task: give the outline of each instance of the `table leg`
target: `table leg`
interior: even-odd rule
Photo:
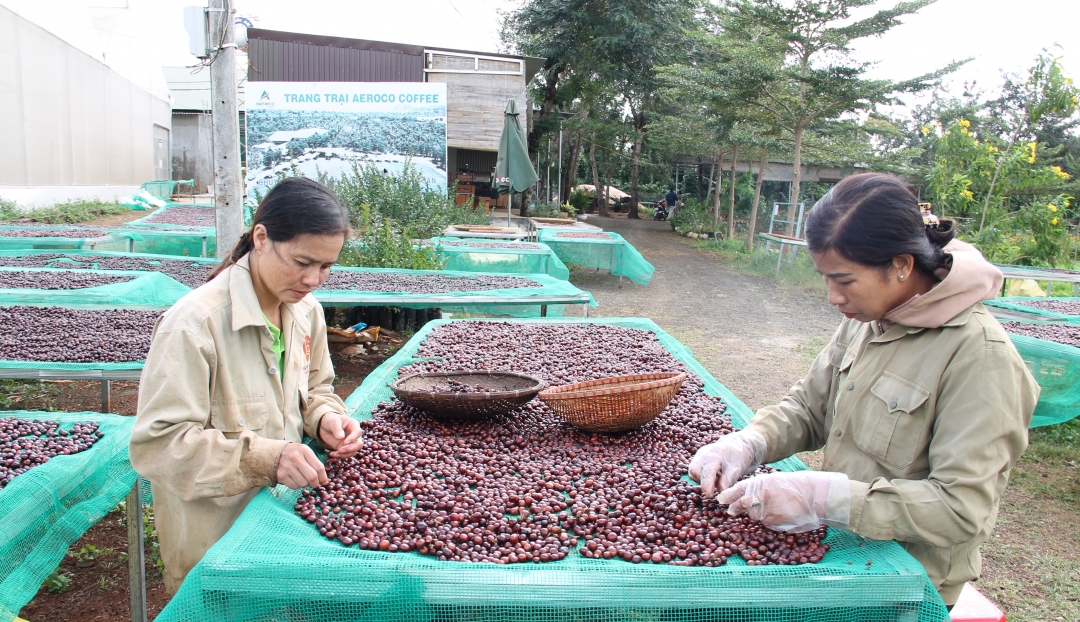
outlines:
[[[101,382],[101,413],[109,413],[111,410],[111,393],[110,380],[104,378]]]
[[[1074,283],[1073,292],[1073,297],[1080,297],[1080,283]]]
[[[590,304],[586,303],[583,305],[583,317],[588,319],[589,315],[589,305]]]
[[[782,260],[783,254],[784,244],[780,242],[780,245],[777,265],[775,274],[775,278],[778,278]]]
[[[127,496],[126,507],[126,514],[128,538],[129,599],[131,622],[145,622],[147,617],[144,548],[144,536],[142,510],[142,498],[138,476],[133,487]]]
[[[202,250],[201,257],[207,257],[207,236],[203,236],[202,239]]]
[[[1046,297],[1051,297],[1051,293],[1052,281],[1048,280],[1047,282]]]
[[[540,308],[540,316],[543,317],[547,317],[547,305],[541,305]]]
[[[133,253],[134,251],[134,239],[129,237],[127,241],[127,249],[129,253]]]

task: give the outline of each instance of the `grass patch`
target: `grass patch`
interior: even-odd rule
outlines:
[[[115,202],[108,202],[93,200],[78,200],[55,204],[51,206],[33,208],[26,210],[19,210],[15,203],[10,201],[0,201],[0,221],[9,222],[24,222],[48,224],[67,224],[83,222],[106,216],[130,213],[130,208]]]
[[[798,289],[805,289],[816,292],[825,293],[826,289],[823,279],[816,269],[805,248],[800,250],[794,262],[787,258],[780,262],[779,275],[777,271],[778,253],[776,249],[767,252],[763,247],[756,247],[755,253],[748,253],[745,241],[737,238],[729,240],[717,239],[699,240],[692,243],[694,247],[715,253],[726,263],[739,270],[775,280],[782,285]]]
[[[48,381],[32,380],[0,379],[0,410],[39,410],[54,411],[52,400],[61,393],[62,389],[57,383]]]

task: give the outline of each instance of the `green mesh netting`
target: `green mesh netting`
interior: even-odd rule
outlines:
[[[575,553],[555,563],[502,565],[444,562],[414,553],[383,553],[345,547],[322,536],[292,511],[299,493],[280,486],[258,494],[225,537],[215,545],[188,576],[180,591],[157,619],[165,622],[207,619],[336,621],[347,620],[590,622],[641,621],[702,622],[718,620],[774,622],[905,621],[938,622],[947,618],[944,606],[919,563],[894,542],[873,541],[839,530],[831,530],[827,541],[832,547],[823,562],[808,565],[749,567],[737,556],[720,568],[678,567],[585,558]],[[733,421],[743,425],[752,412],[693,360],[691,352],[647,319],[554,320],[558,322],[599,322],[654,331],[666,349],[702,378],[708,392],[727,400]],[[368,377],[348,402],[355,417],[370,417],[368,406],[390,395],[385,385],[401,366],[411,362],[420,343],[443,320],[428,324],[394,356]],[[806,468],[791,458],[779,464],[788,469]]]
[[[430,240],[437,245],[437,251],[440,257],[446,260],[445,269],[449,270],[515,274],[545,274],[561,280],[569,280],[569,270],[547,245],[534,242],[515,244],[521,248],[494,247],[480,246],[485,243],[496,243],[510,246],[514,243],[503,240],[479,240],[450,237],[437,237]],[[442,242],[454,242],[449,247]]]
[[[169,307],[192,289],[161,273],[155,272],[88,270],[78,271],[114,276],[132,276],[130,281],[79,289],[54,290],[36,289],[0,289],[0,305],[64,306],[71,308],[87,308],[120,307],[132,309],[164,309]],[[1,272],[30,272],[34,273],[69,272],[63,268],[22,268],[0,267]]]
[[[538,231],[539,241],[548,245],[563,262],[608,270],[614,275],[628,277],[631,281],[648,286],[655,269],[637,250],[619,234],[611,232],[603,232],[611,238],[611,242],[594,238],[572,238],[558,237],[559,233],[567,232],[567,229],[547,228]]]
[[[51,226],[20,226],[0,225],[0,230],[28,230],[45,232],[52,230],[84,229],[88,231],[106,231],[108,235],[100,237],[16,237],[0,236],[0,250],[23,250],[46,249],[59,250],[66,249],[75,250],[79,249],[92,250],[126,251],[130,242],[128,237],[113,230],[77,225]]]
[[[1066,322],[1072,324],[1080,324],[1080,315],[1073,315],[1044,310],[1021,304],[1025,302],[1052,301],[1075,302],[1080,303],[1080,298],[1068,297],[1001,297],[993,300],[984,301],[985,305],[1032,315],[1035,318],[1058,322]]]
[[[197,227],[190,225],[178,225],[166,223],[154,222],[154,218],[161,215],[171,208],[182,207],[192,207],[205,208],[210,210],[214,210],[216,206],[209,204],[183,203],[169,202],[165,205],[152,213],[136,220],[128,222],[125,226],[132,227],[147,227],[155,229],[182,229],[203,228],[213,230],[215,227]]]
[[[59,421],[67,430],[76,422],[97,421],[103,435],[89,450],[68,456],[59,456],[14,478],[0,493],[0,622],[10,622],[36,594],[42,583],[57,567],[73,543],[122,501],[133,485],[136,477],[128,459],[128,442],[135,418],[97,413],[65,413],[18,411],[1,411],[0,416]]]
[[[549,316],[560,316],[565,301],[558,298],[568,296],[580,296],[587,299],[589,305],[594,306],[598,304],[589,293],[579,289],[570,283],[544,274],[517,275],[536,282],[538,287],[497,289],[466,292],[455,292],[435,294],[412,294],[404,292],[377,292],[354,290],[341,290],[319,289],[313,293],[323,306],[383,306],[420,309],[436,307],[449,312],[463,311],[493,315],[508,315],[520,317],[534,317],[540,315],[540,306],[545,305]],[[335,267],[333,271],[352,272],[387,273],[406,275],[457,276],[464,277],[489,276],[507,276],[503,274],[453,271],[449,270],[411,270],[388,268],[369,268]]]
[[[216,230],[211,228],[169,229],[154,229],[144,227],[139,228],[111,230],[118,235],[123,235],[132,240],[133,252],[198,258],[203,257],[213,257],[216,252]]]
[[[1080,348],[1069,346],[1031,337],[1010,334],[1009,337],[1041,388],[1039,399],[1030,424],[1032,428],[1061,423],[1072,419],[1080,415]]]

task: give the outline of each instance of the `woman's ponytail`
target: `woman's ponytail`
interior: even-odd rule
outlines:
[[[234,264],[254,248],[251,229],[242,234],[230,253],[208,276],[207,281],[210,281],[228,267]]]
[[[326,186],[308,178],[300,177],[289,177],[280,181],[263,197],[254,215],[251,228],[242,234],[230,253],[209,275],[208,282],[254,249],[253,236],[254,226],[261,224],[265,227],[269,239],[275,242],[287,241],[304,234],[324,235],[331,234],[340,234],[347,238],[350,232],[348,212]]]

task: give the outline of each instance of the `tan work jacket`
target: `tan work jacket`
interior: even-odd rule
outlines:
[[[761,409],[747,427],[766,437],[769,462],[800,452],[824,448],[823,471],[844,472],[851,480],[850,530],[867,538],[899,541],[924,567],[947,604],[954,604],[964,583],[980,577],[981,561],[978,549],[995,525],[999,502],[1010,471],[1027,446],[1027,429],[1040,389],[999,323],[978,303],[937,328],[912,328],[897,323],[881,334],[878,324],[844,319],[829,345],[819,354],[807,376],[795,384],[779,405]]]
[[[300,442],[305,434],[316,439],[320,419],[328,412],[345,413],[344,403],[331,390],[334,373],[329,353],[322,307],[309,295],[296,304],[283,304],[281,315],[286,359],[282,370],[272,347],[273,340],[253,287],[247,255],[209,282],[182,298],[158,321],[140,383],[138,413],[130,443],[130,459],[136,471],[152,483],[155,517],[167,588],[175,593],[188,572],[225,533],[260,488],[275,485],[277,462],[285,445]]]

